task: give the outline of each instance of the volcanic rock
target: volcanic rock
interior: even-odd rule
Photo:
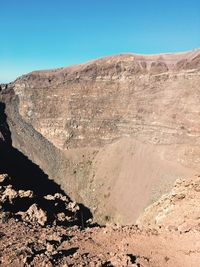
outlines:
[[[19,218],[23,221],[32,224],[32,225],[37,224],[44,226],[47,224],[49,225],[53,224],[55,225],[57,224],[62,225],[85,224],[85,221],[79,222],[78,213],[84,211],[80,211],[80,207],[77,203],[73,202],[66,196],[60,193],[55,193],[54,195],[40,196],[35,193],[31,190],[25,190],[21,189],[15,190],[12,183],[14,181],[6,174],[2,174],[1,176],[0,198],[0,210],[4,211],[6,217],[10,217],[10,214],[16,218]],[[8,184],[4,184],[6,179]],[[6,215],[7,211],[9,214],[9,216]]]
[[[141,227],[149,227],[154,228],[163,227],[171,229],[176,229],[182,232],[187,232],[191,230],[200,230],[200,216],[199,218],[200,208],[199,204],[200,200],[200,193],[199,189],[200,185],[200,176],[194,176],[193,178],[183,179],[177,180],[174,186],[170,192],[162,196],[159,200],[148,207],[144,212],[138,219],[137,222]]]
[[[29,209],[25,212],[23,213],[21,212],[17,213],[21,215],[23,220],[29,222],[34,222],[38,223],[43,226],[46,224],[47,220],[47,216],[45,212],[35,204],[31,205]]]
[[[0,183],[2,183],[6,180],[4,179],[7,179],[8,175],[6,174],[1,174],[0,177]]]
[[[199,211],[198,207],[200,178],[197,176],[190,178],[177,180],[171,192],[162,197],[145,211],[143,216],[138,221],[139,227],[135,225],[121,227],[112,225],[105,227],[96,226],[91,228],[81,229],[76,226],[69,226],[53,224],[46,225],[48,219],[45,215],[45,212],[34,203],[26,212],[22,213],[22,219],[29,223],[24,224],[24,221],[16,220],[15,215],[11,213],[0,216],[0,225],[1,229],[0,238],[0,263],[2,267],[11,266],[15,266],[20,267],[25,265],[40,266],[66,266],[70,265],[75,266],[138,266],[150,267],[161,266],[194,267],[200,265],[199,256],[200,243],[198,241],[200,237]],[[59,198],[68,199],[68,198],[59,193],[48,197],[50,201],[55,201]],[[12,187],[8,185],[9,190]],[[15,201],[12,198],[14,206]],[[169,208],[173,205],[173,209]]]
[[[5,105],[5,112],[9,129],[12,134],[12,144],[43,170],[48,176],[59,184],[72,199],[89,207],[96,220],[104,224],[110,222],[121,224],[132,224],[147,206],[158,199],[162,194],[168,192],[177,178],[184,178],[192,176],[200,171],[199,162],[199,123],[198,116],[200,112],[199,97],[200,71],[200,49],[182,53],[153,55],[121,54],[91,61],[84,64],[52,70],[37,71],[21,76],[15,81],[7,85],[1,92],[1,100]]]

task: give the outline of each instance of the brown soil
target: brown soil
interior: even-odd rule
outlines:
[[[18,203],[20,197],[25,202],[31,200],[38,201],[38,197],[30,191],[16,190],[12,187],[12,182],[7,175],[1,175],[1,187],[0,202],[1,206],[0,219],[0,266],[4,267],[11,266],[51,266],[95,266],[115,266],[160,267],[164,266],[189,267],[198,266],[200,263],[199,250],[200,252],[200,226],[198,202],[200,191],[200,180],[198,176],[188,180],[178,180],[170,194],[164,196],[157,202],[147,209],[142,218],[138,221],[138,225],[120,227],[115,225],[109,225],[102,227],[92,224],[91,220],[82,224],[78,221],[76,216],[79,209],[77,204],[71,203],[69,199],[59,193],[55,194],[56,197],[50,195],[44,199],[53,201],[56,210],[49,209],[41,206],[41,200],[37,210],[32,210],[32,214],[28,212],[32,207],[27,206],[23,212],[19,212],[20,207]],[[66,204],[65,212],[64,216],[59,216],[60,212],[61,204]],[[157,224],[152,224],[158,216],[163,219]],[[167,209],[172,211],[161,216],[161,211],[166,211]],[[173,210],[169,209],[173,203]],[[41,217],[41,209],[43,212]]]
[[[199,252],[200,250],[200,231],[197,229],[181,234],[175,230],[168,231],[166,230],[139,230],[136,226],[124,227],[103,227],[87,228],[81,231],[75,227],[68,228],[56,226],[43,228],[40,226],[34,226],[21,222],[17,222],[13,219],[10,219],[6,222],[0,222],[1,236],[0,235],[1,266],[95,266],[143,266],[160,267],[164,266],[173,267],[194,267],[199,266],[200,262]]]

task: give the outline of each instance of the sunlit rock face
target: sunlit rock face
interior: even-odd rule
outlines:
[[[146,206],[157,199],[161,194],[167,191],[176,178],[185,177],[195,173],[199,170],[200,154],[199,144],[200,128],[199,124],[200,102],[199,92],[200,86],[200,49],[187,52],[174,54],[147,55],[123,54],[94,60],[84,64],[54,70],[36,71],[21,77],[1,90],[1,97],[6,106],[6,116],[12,136],[12,144],[34,161],[72,197],[90,207],[95,217],[99,222],[112,221],[123,224],[134,222]]]

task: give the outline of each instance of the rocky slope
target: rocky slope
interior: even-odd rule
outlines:
[[[8,175],[0,175],[0,266],[4,267],[11,266],[19,267],[26,266],[43,266],[47,267],[60,266],[64,266],[119,267],[124,267],[128,266],[139,267],[190,267],[195,267],[200,265],[200,259],[199,255],[200,247],[200,225],[198,204],[199,196],[200,178],[196,177],[187,180],[178,180],[171,192],[161,199],[144,213],[144,217],[140,219],[141,226],[136,225],[120,227],[115,225],[108,225],[104,227],[96,226],[90,223],[82,225],[78,224],[77,215],[78,205],[72,202],[65,196],[59,193],[42,198],[32,192],[23,189],[17,190]],[[19,203],[20,199],[26,204],[23,211],[18,210],[23,208]],[[61,216],[62,211],[65,215]],[[46,204],[44,207],[44,200]]]
[[[185,179],[178,179],[175,184],[172,190],[168,193],[164,195],[157,201],[148,207],[140,217],[138,218],[137,223],[141,226],[146,227],[157,228],[164,227],[169,229],[172,228],[176,229],[180,232],[188,232],[192,229],[199,229],[200,225],[200,219],[199,215],[200,211],[199,203],[200,199],[200,180],[199,176],[194,176],[196,177]]]
[[[158,199],[163,193],[167,192],[177,178],[189,176],[199,172],[199,121],[200,107],[199,103],[200,69],[200,49],[176,54],[146,55],[124,54],[95,60],[79,65],[61,69],[32,72],[19,78],[11,84],[2,86],[1,95],[1,100],[5,105],[5,112],[10,131],[13,146],[24,154],[60,185],[71,198],[89,207],[97,221],[104,223],[108,221],[122,224],[134,222],[147,205]]]

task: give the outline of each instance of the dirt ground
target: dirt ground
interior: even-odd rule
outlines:
[[[89,266],[93,267],[114,266],[161,267],[165,266],[172,267],[192,267],[200,266],[200,227],[199,206],[198,206],[200,195],[200,176],[195,176],[189,179],[178,179],[171,191],[147,208],[137,221],[138,225],[122,226],[111,224],[104,226],[100,226],[93,222],[92,219],[84,218],[84,211],[78,203],[73,202],[61,192],[53,193],[47,195],[37,194],[37,192],[18,187],[8,175],[2,174],[0,177],[0,266],[5,267],[34,266],[38,267],[43,266],[47,267],[58,266],[66,267],[69,266]]]
[[[173,266],[179,267],[200,266],[200,230],[195,229],[181,234],[176,230],[167,231],[162,229],[158,230],[151,229],[141,230],[135,226],[120,227],[112,226],[87,228],[83,230],[77,228],[76,226],[67,228],[58,226],[46,227],[36,226],[21,222],[17,222],[13,219],[9,219],[6,223],[1,221],[0,226],[0,249],[1,253],[0,258],[1,267],[14,266],[82,266],[150,266],[154,267]]]

